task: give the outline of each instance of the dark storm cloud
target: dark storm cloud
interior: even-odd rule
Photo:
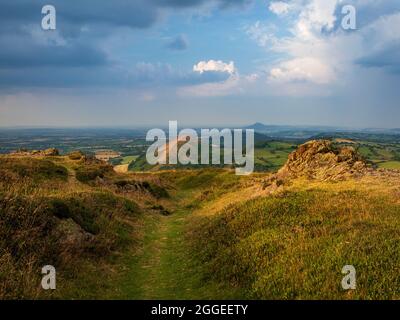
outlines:
[[[400,43],[395,43],[390,45],[390,46],[370,55],[358,60],[357,63],[365,67],[370,67],[383,68],[389,72],[394,73],[400,73]]]
[[[52,0],[50,3],[56,7],[57,11],[58,19],[69,24],[99,24],[103,23],[118,26],[126,26],[134,28],[147,28],[151,26],[158,20],[161,9],[170,9],[189,8],[194,7],[208,3],[214,3],[220,7],[224,8],[244,5],[250,2],[250,0],[133,0],[129,1],[125,0],[79,0],[68,1],[66,0]],[[0,4],[0,21],[8,23],[12,22],[37,23],[41,17],[41,8],[45,5],[49,4],[49,0],[2,0]]]
[[[68,25],[71,24],[90,24],[105,23],[115,25],[121,25],[140,28],[145,28],[150,26],[156,21],[158,16],[157,7],[152,4],[152,1],[138,0],[131,1],[117,0],[110,1],[108,0],[86,0],[76,1],[52,0],[51,4],[55,6],[57,10],[57,18]],[[49,1],[37,0],[2,0],[0,4],[0,20],[4,23],[22,22],[26,24],[40,22],[41,16],[41,9],[44,5],[49,4]]]
[[[82,43],[76,43],[64,45],[49,44],[45,46],[39,44],[20,41],[20,39],[14,39],[14,41],[8,40],[7,45],[2,41],[0,39],[0,46],[3,48],[0,51],[0,68],[7,69],[12,69],[31,68],[51,66],[56,67],[80,67],[84,66],[91,67],[108,64],[109,62],[105,54],[101,51],[92,46]]]
[[[150,0],[150,2],[167,7],[189,7],[196,6],[209,2],[213,2],[218,5],[218,6],[223,8],[239,6],[243,6],[248,4],[252,2],[252,0],[197,0]]]
[[[74,67],[62,67],[44,66],[40,68],[40,72],[35,68],[21,68],[13,69],[0,67],[0,88],[4,89],[11,87],[25,87],[34,88],[38,87],[55,88],[62,87],[66,88],[81,87],[123,87],[128,88],[133,86],[136,88],[158,85],[170,86],[179,85],[194,85],[204,83],[211,83],[224,81],[229,78],[229,74],[221,72],[208,72],[200,73],[176,70],[167,64],[139,63],[130,70],[122,70],[111,65],[100,65],[95,68],[91,68],[78,66]]]
[[[182,73],[165,66],[149,65],[141,70],[137,67],[129,71],[123,68],[118,68],[117,62],[104,51],[102,44],[102,38],[113,33],[120,27],[126,27],[134,29],[146,29],[157,23],[163,12],[185,9],[211,3],[221,8],[244,5],[248,0],[103,0],[4,0],[0,1],[0,87],[68,87],[73,86],[120,85],[144,84],[152,82],[172,84],[181,83],[195,83],[219,81],[225,78],[224,74],[209,74],[200,75],[190,72]],[[40,30],[42,17],[41,8],[48,4],[54,5],[57,11],[57,32]],[[179,36],[166,45],[172,50],[185,50],[188,44],[184,36]]]

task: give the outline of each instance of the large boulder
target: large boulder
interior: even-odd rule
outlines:
[[[299,146],[297,150],[290,154],[286,163],[279,171],[277,175],[278,179],[282,179],[304,177],[311,179],[323,180],[343,180],[350,177],[360,176],[365,173],[368,167],[366,163],[358,153],[352,147],[336,147],[331,141],[325,140],[313,140]]]

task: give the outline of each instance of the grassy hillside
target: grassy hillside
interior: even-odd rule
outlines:
[[[359,298],[398,299],[399,295],[397,289],[400,285],[396,266],[400,263],[400,243],[399,224],[400,206],[390,198],[343,190],[334,194],[322,190],[316,189],[308,192],[294,192],[269,198],[260,198],[229,207],[215,217],[209,218],[195,230],[194,252],[199,252],[199,257],[206,268],[206,274],[222,282],[228,282],[246,289],[248,297],[259,299],[333,299]],[[359,272],[358,281],[358,290],[353,293],[344,292],[340,285],[342,267],[348,264],[354,265]]]
[[[50,296],[54,298],[94,298],[103,295],[109,279],[113,276],[112,267],[116,258],[122,254],[135,248],[139,239],[142,217],[146,212],[159,214],[157,210],[149,210],[150,205],[169,195],[157,182],[140,178],[120,176],[114,173],[110,166],[75,154],[68,157],[33,158],[29,157],[0,157],[0,298],[42,298]],[[57,271],[57,291],[47,292],[40,288],[41,268],[46,265],[53,265]]]

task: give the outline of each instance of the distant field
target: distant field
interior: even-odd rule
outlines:
[[[286,161],[289,153],[282,151],[276,151],[265,149],[256,149],[255,152],[255,164],[272,168],[277,168],[282,166]]]
[[[400,169],[400,145],[397,143],[386,143],[384,142],[380,143],[374,142],[362,141],[358,143],[358,152],[366,159],[377,165],[379,168],[390,169]]]
[[[128,165],[130,164],[138,158],[138,156],[136,155],[134,156],[126,156],[122,158],[121,164],[124,165],[128,164]]]
[[[380,168],[389,169],[399,169],[400,171],[400,161],[386,161],[388,162],[383,162],[378,164],[379,169]]]
[[[284,165],[287,160],[288,156],[296,147],[296,145],[292,143],[284,142],[272,141],[274,142],[268,142],[261,144],[257,145],[255,151],[255,166],[257,171],[275,171]]]

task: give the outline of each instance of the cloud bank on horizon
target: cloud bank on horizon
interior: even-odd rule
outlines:
[[[77,2],[52,0],[57,12],[57,28],[54,32],[41,30],[41,8],[48,2],[40,0],[2,0],[0,8],[0,125],[53,124],[57,125],[104,124],[112,118],[113,124],[146,123],[159,123],[173,118],[188,123],[244,123],[255,120],[278,123],[325,124],[364,126],[400,127],[399,87],[400,81],[400,4],[398,0],[297,0],[275,1],[229,0],[168,0],[96,1],[84,0]],[[356,8],[357,30],[344,30],[341,26],[344,5],[351,5]],[[114,108],[119,108],[119,118],[109,107],[110,100]],[[136,115],[129,123],[124,115]]]

